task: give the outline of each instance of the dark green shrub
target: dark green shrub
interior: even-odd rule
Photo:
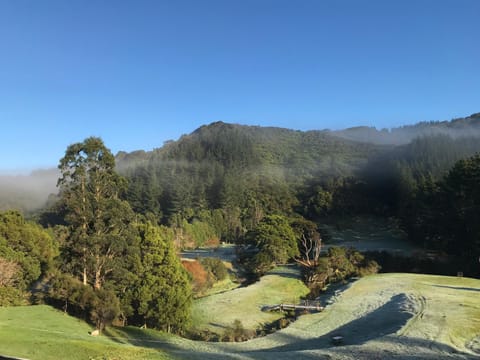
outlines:
[[[242,322],[238,319],[237,319],[233,321],[232,327],[228,327],[225,331],[221,340],[223,341],[236,342],[245,341],[250,339],[254,337],[254,333],[244,328]]]
[[[2,286],[0,289],[0,306],[14,306],[25,305],[29,302],[27,302],[25,293],[18,289],[11,286]]]
[[[202,258],[200,261],[204,268],[214,276],[217,281],[225,280],[228,276],[228,271],[222,260],[221,260],[217,258]]]

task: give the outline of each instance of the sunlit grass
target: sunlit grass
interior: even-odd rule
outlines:
[[[0,307],[0,354],[26,358],[34,360],[65,359],[79,360],[88,359],[100,359],[104,360],[111,359],[121,360],[136,359],[169,359],[170,357],[160,350],[137,347],[126,341],[115,340],[105,336],[93,337],[88,334],[93,329],[86,323],[47,306],[25,306],[23,307]]]
[[[240,320],[246,329],[254,330],[258,328],[263,324],[270,323],[284,316],[278,313],[270,313],[261,311],[263,306],[284,303],[297,303],[301,297],[305,296],[309,291],[300,279],[299,271],[286,267],[280,267],[261,278],[258,282],[247,287],[238,288],[230,291],[202,298],[195,301],[193,306],[192,317],[193,327],[200,330],[207,329],[218,333],[222,333],[226,327],[231,326],[236,319]]]
[[[451,350],[468,352],[467,344],[480,335],[480,280],[475,279],[412,274],[381,274],[365,277],[355,282],[341,293],[333,304],[320,313],[302,316],[288,327],[271,335],[242,343],[214,343],[196,342],[152,330],[144,330],[131,327],[110,329],[101,337],[92,337],[87,334],[92,329],[85,323],[46,306],[0,308],[0,354],[36,359],[169,359],[171,355],[178,359],[219,359],[223,358],[254,359],[277,359],[280,352],[283,358],[301,358],[305,346],[312,357],[332,356],[343,350],[352,360],[359,349],[373,355],[385,351],[401,358],[440,358],[440,353],[435,352],[438,345],[449,346]],[[307,290],[289,269],[281,268],[253,285],[198,300],[195,306],[202,305],[206,313],[196,314],[197,325],[208,326],[210,322],[229,325],[237,318],[246,326],[256,327],[262,316],[280,316],[261,312],[261,305],[293,301]],[[394,307],[383,307],[396,298],[411,305],[411,316],[406,318],[392,333],[378,327],[379,323],[371,323],[361,319],[370,319],[372,314],[378,314],[373,319],[395,318],[402,315],[403,309]],[[331,348],[328,335],[342,329],[347,342],[355,343],[355,337],[361,337],[370,332],[376,334],[367,341],[356,341],[357,347]],[[355,325],[359,320],[361,327]]]

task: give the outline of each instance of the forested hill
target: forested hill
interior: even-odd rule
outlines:
[[[374,127],[360,126],[337,131],[332,131],[333,135],[346,139],[357,141],[379,144],[401,145],[409,143],[416,138],[420,137],[440,135],[447,135],[455,139],[467,136],[471,136],[480,137],[480,113],[476,113],[464,118],[459,118],[448,121],[426,121],[415,124],[389,129],[384,129],[378,130]]]
[[[368,144],[338,138],[327,131],[311,131],[305,132],[273,127],[247,126],[217,122],[199,128],[189,135],[184,135],[177,141],[166,142],[163,147],[150,152],[138,151],[130,153],[120,152],[117,156],[117,166],[120,170],[153,161],[173,161],[218,164],[227,169],[245,169],[254,167],[267,168],[281,167],[283,171],[291,172],[306,171],[310,173],[335,171],[344,173],[358,167],[358,160],[363,160],[374,151],[378,151],[379,147]]]
[[[423,123],[391,131],[392,135],[403,130],[420,134],[406,145],[383,145],[341,138],[329,131],[299,131],[270,127],[247,126],[218,122],[203,126],[193,132],[150,152],[118,153],[117,158],[117,169],[130,180],[127,199],[138,213],[152,213],[164,223],[182,220],[193,221],[204,210],[212,211],[216,209],[233,218],[229,219],[245,231],[266,214],[275,213],[290,215],[296,213],[311,219],[327,215],[357,212],[373,212],[394,215],[402,206],[401,202],[404,195],[426,179],[437,180],[446,174],[456,161],[466,158],[480,151],[477,129],[480,120],[478,114],[467,118],[446,122]]]
[[[384,149],[379,146],[342,139],[334,136],[325,131],[312,131],[304,132],[285,129],[237,125],[218,122],[200,128],[189,135],[184,135],[177,141],[165,144],[162,148],[149,152],[121,153],[117,155],[118,169],[130,179],[129,199],[136,211],[160,214],[167,220],[174,214],[187,209],[207,209],[230,208],[250,209],[256,207],[268,212],[272,211],[289,212],[298,200],[295,193],[309,181],[318,178],[334,178],[350,176],[366,164],[368,158]]]
[[[389,192],[389,204],[396,195],[391,192],[406,179],[416,181],[426,176],[441,177],[458,161],[480,151],[480,112],[468,117],[450,121],[424,122],[389,130],[362,127],[336,131],[300,131],[271,127],[247,126],[218,122],[203,126],[175,141],[169,141],[152,151],[119,152],[116,157],[117,170],[129,179],[130,186],[127,197],[137,211],[143,213],[152,212],[160,216],[163,221],[170,221],[173,214],[190,209],[244,209],[261,208],[263,212],[282,212],[302,209],[308,213],[315,207],[314,213],[319,213],[318,198],[319,189],[332,191],[349,179],[355,178],[355,182],[367,180],[385,200],[384,193]],[[49,194],[56,192],[57,170],[52,170],[21,176],[0,176],[0,209],[18,209],[28,213],[43,207]]]

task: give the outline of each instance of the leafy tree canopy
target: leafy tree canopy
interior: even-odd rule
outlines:
[[[254,229],[247,234],[247,241],[258,249],[258,253],[252,258],[253,270],[258,273],[262,273],[277,264],[281,264],[285,263],[299,255],[297,243],[297,238],[287,218],[279,215],[269,215],[264,217]]]

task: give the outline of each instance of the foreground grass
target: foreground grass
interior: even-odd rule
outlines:
[[[480,338],[480,280],[476,279],[415,274],[381,274],[371,276],[358,280],[342,293],[334,304],[328,307],[322,313],[304,316],[287,328],[266,338],[260,339],[253,345],[257,348],[263,348],[267,351],[280,348],[287,350],[295,347],[292,343],[309,343],[314,341],[316,348],[329,348],[331,334],[341,333],[346,338],[346,345],[356,346],[361,345],[374,353],[389,351],[400,354],[407,353],[418,354],[439,348],[443,352],[459,352],[472,353],[468,346],[475,338]],[[480,355],[480,348],[472,349]]]
[[[231,326],[236,319],[240,319],[245,329],[254,330],[258,328],[263,324],[270,323],[284,316],[279,313],[268,313],[261,310],[263,306],[284,303],[297,303],[301,297],[305,296],[309,291],[300,279],[299,270],[293,267],[279,267],[261,278],[258,282],[247,287],[244,287],[198,299],[194,303],[192,314],[192,319],[193,327],[200,330],[209,330],[217,333],[222,334],[227,327]]]
[[[110,338],[105,336],[93,337],[88,334],[92,329],[89,325],[82,321],[64,314],[48,306],[38,305],[40,306],[0,307],[0,354],[10,356],[41,360],[66,359],[78,360],[91,359],[100,359],[104,360],[111,359],[121,360],[134,359],[168,359],[172,358],[160,350],[138,347],[123,339]],[[122,334],[127,337],[127,332]]]
[[[0,354],[36,359],[168,359],[172,357],[179,359],[245,359],[328,359],[428,359],[432,360],[477,359],[480,354],[480,280],[464,278],[409,274],[381,274],[360,279],[344,290],[324,312],[303,316],[287,328],[268,336],[241,343],[214,343],[196,342],[163,334],[155,331],[130,328],[112,328],[103,336],[96,338],[89,337],[90,327],[84,323],[46,306],[0,308]],[[200,299],[210,311],[199,318],[205,323],[221,321],[228,325],[231,319],[225,320],[221,317],[239,318],[246,324],[257,322],[262,313],[259,309],[261,305],[270,303],[283,290],[284,301],[292,301],[289,297],[302,291],[301,287],[297,288],[295,275],[278,270],[252,286],[217,295],[217,302],[205,303],[208,298]],[[330,342],[332,334],[340,334],[345,337],[345,346],[333,347]],[[240,292],[251,288],[254,294]],[[251,300],[257,305],[248,305]],[[209,320],[207,316],[216,316]]]
[[[344,290],[333,305],[328,306],[324,312],[303,316],[287,328],[268,336],[243,343],[215,344],[203,345],[204,349],[200,350],[193,342],[184,342],[175,353],[182,357],[190,359],[296,359],[300,358],[363,359],[475,359],[480,355],[480,280],[464,278],[410,274],[381,274],[360,279]],[[332,347],[330,336],[340,334],[345,337],[344,347]],[[471,347],[472,342],[476,344],[476,348]]]

